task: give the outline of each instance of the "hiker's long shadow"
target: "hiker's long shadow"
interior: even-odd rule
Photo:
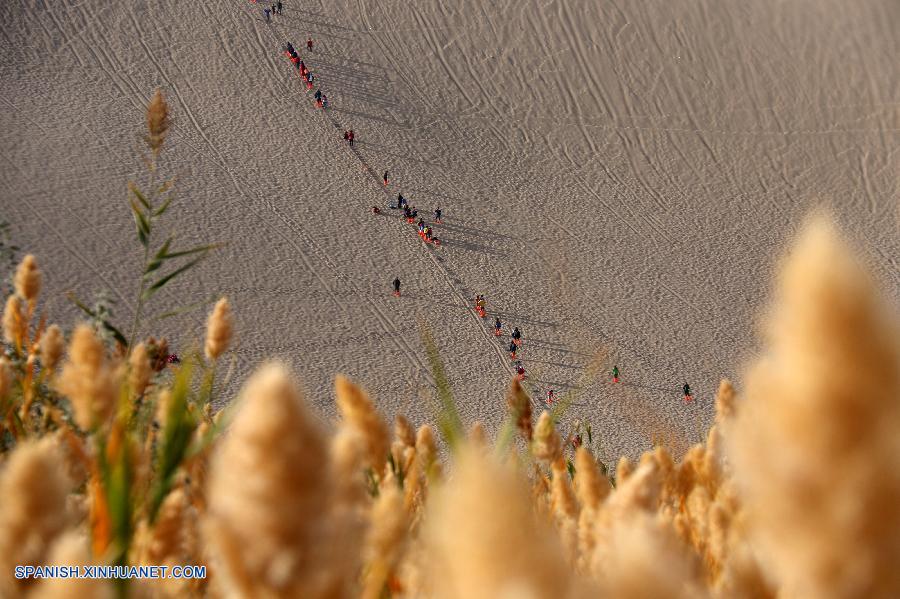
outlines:
[[[305,18],[301,15],[291,16],[290,12],[286,15],[279,15],[277,19],[289,21],[300,24],[317,26],[355,33],[359,33],[364,34],[369,32],[365,29],[358,29],[335,24],[316,17],[312,18]],[[313,51],[315,52],[315,47]]]
[[[457,196],[452,196],[441,192],[437,192],[429,189],[410,187],[406,190],[412,194],[422,194],[428,196],[432,196],[436,198],[440,198],[451,201],[460,202],[463,200]]]
[[[373,72],[356,68],[351,65],[319,60],[315,57],[306,56],[304,60],[304,64],[311,68],[313,72],[328,73],[333,71],[335,74],[346,75],[348,79],[357,82],[376,82],[381,83],[383,88],[387,90],[393,90],[393,88],[386,79],[386,73]]]
[[[442,165],[427,160],[419,159],[409,155],[405,155],[388,151],[386,149],[388,146],[376,143],[361,141],[354,142],[367,149],[369,148],[376,149],[380,155],[392,156],[400,159],[422,164],[436,168],[440,168]]]
[[[517,325],[518,323],[529,324],[539,326],[545,326],[551,328],[558,328],[558,323],[543,321],[518,314],[515,314],[507,312],[498,312],[490,311],[490,314],[498,316],[503,320],[507,320],[514,321]]]
[[[399,127],[406,125],[395,119],[389,119],[346,109],[333,107],[329,107],[328,111],[334,113],[354,117],[382,122],[390,125]]]
[[[545,360],[538,360],[525,358],[527,362],[537,364],[543,364],[555,366],[565,368],[574,369],[578,370],[583,368],[583,366],[574,364],[567,364],[558,362],[554,362]]]
[[[273,19],[272,25],[284,30],[285,37],[290,38],[295,34],[297,30],[295,24],[283,23],[278,22],[285,17],[278,17]],[[343,36],[335,34],[329,31],[318,31],[313,29],[309,29],[307,34],[317,37],[320,35],[326,36],[330,39],[352,42],[355,38],[347,36]],[[297,49],[309,54],[305,47],[305,39],[303,44],[297,44]],[[321,54],[322,50],[314,50],[313,54]]]
[[[452,232],[481,237],[487,237],[500,239],[515,240],[511,236],[493,231],[489,231],[472,227],[468,227],[456,224],[452,222],[446,222],[442,224],[442,228]]]
[[[311,57],[314,59],[319,56],[333,57],[346,63],[352,63],[366,66],[386,72],[390,72],[384,66],[348,58],[346,56],[328,52],[323,50],[317,50]]]
[[[640,388],[670,393],[673,392],[678,392],[681,390],[677,388],[658,387],[656,386],[638,383],[620,381],[619,383],[613,383],[615,384],[630,387]]]
[[[458,248],[464,250],[504,257],[508,255],[508,252],[489,247],[490,246],[481,245],[453,238],[440,237],[442,246],[449,248]]]
[[[527,347],[534,347],[544,349],[550,352],[555,352],[557,353],[583,357],[590,357],[590,354],[588,354],[569,349],[562,345],[561,344],[555,345],[546,344],[532,340],[526,338],[525,343]]]
[[[283,9],[291,13],[299,13],[308,14],[317,17],[328,17],[323,13],[318,13],[313,11],[298,7],[291,7],[285,6]]]

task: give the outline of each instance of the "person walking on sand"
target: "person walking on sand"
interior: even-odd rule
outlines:
[[[519,359],[516,363],[515,369],[518,380],[524,380],[525,376],[525,370],[523,364]]]
[[[692,393],[689,385],[686,381],[683,386],[684,401],[687,403],[691,402],[693,399]]]
[[[384,173],[383,178],[383,184],[386,188],[389,182],[388,172],[387,169]]]
[[[317,104],[321,101],[322,97],[322,93],[320,89],[317,89],[314,95],[315,100]]]
[[[327,95],[323,94],[322,97],[322,107],[323,109],[327,109],[328,107],[328,102]]]
[[[308,37],[307,44],[307,48],[309,52],[312,52],[313,48],[313,41],[311,37]]]
[[[516,360],[516,357],[517,347],[514,342],[510,342],[508,349],[510,353],[511,357],[512,360]]]
[[[434,217],[435,223],[442,223],[442,212],[440,207],[439,206],[435,209],[434,213]]]
[[[612,371],[612,382],[615,383],[619,383],[619,370],[616,364],[613,368]]]
[[[282,15],[283,13],[283,5],[281,1],[279,0],[276,4],[277,10],[279,15]]]
[[[518,327],[514,327],[514,329],[511,335],[512,341],[518,347],[521,343],[521,333]]]
[[[546,403],[548,406],[552,405],[555,399],[555,394],[553,389],[549,389],[547,393]]]
[[[264,12],[266,23],[269,23],[270,21],[270,8],[266,7],[264,10]]]
[[[398,193],[397,200],[397,206],[399,209],[403,209],[404,207],[408,205],[406,198],[403,197],[401,193]]]
[[[393,295],[397,297],[400,297],[400,289],[401,283],[399,278],[395,278],[393,281]]]
[[[354,133],[352,129],[351,128],[348,132],[348,142],[350,147],[353,147],[354,143]]]
[[[496,317],[494,325],[494,333],[497,337],[501,336],[502,325],[500,317]]]

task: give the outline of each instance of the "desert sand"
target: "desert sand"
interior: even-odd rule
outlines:
[[[603,439],[606,456],[636,455],[662,436],[675,445],[697,441],[712,419],[714,390],[723,376],[740,383],[745,362],[756,354],[773,268],[809,211],[826,206],[892,298],[900,298],[900,152],[900,4],[895,1],[548,1],[496,2],[285,0],[284,14],[266,24],[259,5],[243,0],[175,1],[11,0],[0,5],[0,221],[10,221],[12,242],[37,256],[45,275],[48,316],[66,325],[80,317],[63,296],[69,290],[86,299],[105,288],[123,327],[132,317],[141,257],[126,199],[127,180],[146,181],[140,140],[146,103],[157,86],[167,95],[176,122],[160,161],[163,173],[178,175],[178,197],[169,222],[179,244],[228,243],[189,277],[159,294],[151,306],[155,313],[225,295],[233,302],[238,325],[232,380],[218,401],[226,404],[250,371],[270,357],[288,362],[324,419],[334,417],[332,374],[342,372],[365,385],[386,415],[404,411],[416,425],[431,419],[432,380],[418,327],[426,322],[436,338],[465,422],[480,420],[495,431],[504,413],[503,394],[513,374],[505,343],[489,332],[493,315],[524,332],[522,355],[537,410],[547,389],[580,389],[563,425],[588,420]],[[388,204],[400,192],[427,215],[440,205],[446,221],[435,228],[442,247],[426,246]],[[164,334],[182,354],[202,339],[205,309],[146,326],[142,334]],[[313,52],[300,52],[332,106],[318,111],[280,50],[285,40],[302,47],[308,35],[316,40]],[[486,294],[489,322],[482,322],[470,308],[475,293]],[[586,376],[585,367],[600,354],[604,370],[596,380]],[[694,404],[680,401],[684,380],[695,390]],[[606,370],[617,363],[623,383],[613,386]],[[350,150],[340,133],[352,127],[358,143]],[[389,295],[395,275],[404,283],[401,299]]]

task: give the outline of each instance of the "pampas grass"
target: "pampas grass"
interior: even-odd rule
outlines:
[[[14,288],[17,295],[28,302],[35,302],[40,291],[41,285],[41,273],[38,268],[36,260],[33,255],[29,254],[24,257],[17,269],[14,278]]]
[[[40,345],[40,354],[41,362],[44,368],[51,372],[55,370],[65,350],[65,344],[63,334],[59,326],[54,324],[48,327],[41,338]]]
[[[56,538],[68,525],[66,499],[71,483],[63,474],[64,468],[53,438],[46,439],[21,445],[12,453],[0,476],[0,596],[16,597],[33,581],[28,579],[16,580],[13,576],[15,565],[40,565],[46,562],[49,549]]]
[[[2,323],[4,340],[8,343],[15,346],[17,350],[21,350],[25,334],[25,319],[24,308],[21,298],[17,295],[10,295],[7,299],[3,314]]]
[[[319,541],[327,535],[327,522],[321,517],[327,508],[330,482],[322,465],[326,461],[327,449],[319,425],[313,420],[283,366],[268,365],[255,374],[242,392],[239,411],[213,462],[209,483],[209,508],[207,532],[218,571],[233,596],[298,597],[323,597],[329,589],[328,564],[321,563]]]
[[[43,580],[28,596],[32,599],[69,599],[77,597],[88,597],[92,599],[111,599],[116,596],[112,584],[106,580],[86,578],[76,579],[60,579]],[[55,542],[46,561],[46,565],[73,566],[80,567],[96,564],[90,555],[88,539],[81,533],[73,531],[64,534]]]
[[[459,457],[453,483],[434,497],[427,517],[426,550],[429,555],[429,576],[432,582],[432,596],[440,598],[553,597],[566,597],[573,583],[561,547],[552,530],[537,518],[530,504],[527,486],[515,471],[470,448],[465,448]]]
[[[343,418],[343,425],[354,429],[365,441],[366,449],[365,466],[371,469],[376,478],[383,476],[389,448],[389,435],[387,426],[377,411],[366,393],[343,376],[338,375],[335,379],[336,402]]]
[[[227,348],[231,340],[233,327],[231,309],[227,299],[222,297],[215,305],[213,310],[210,314],[207,323],[207,334],[205,342],[205,353],[206,357],[212,360],[216,360]]]
[[[514,423],[522,436],[526,441],[530,442],[533,434],[532,413],[531,401],[518,379],[513,379],[507,392],[506,399],[506,403]]]
[[[57,384],[60,393],[68,397],[72,404],[75,421],[82,430],[89,430],[105,421],[111,414],[115,405],[118,386],[117,375],[106,357],[106,350],[91,328],[86,325],[79,325],[74,331],[67,362],[63,366]]]
[[[143,343],[139,343],[133,350],[129,358],[130,371],[129,372],[129,385],[132,391],[135,396],[141,396],[146,389],[151,379],[152,373],[149,357],[146,347]]]
[[[788,594],[799,597],[900,597],[900,435],[900,330],[876,294],[871,281],[839,238],[831,224],[820,218],[812,223],[785,264],[780,281],[778,305],[770,317],[768,329],[772,352],[752,369],[747,382],[747,403],[740,408],[734,439],[734,472],[744,494],[753,532],[768,556],[767,563]]]
[[[548,465],[554,464],[562,460],[562,445],[560,437],[549,411],[542,412],[534,429],[532,440],[531,449],[532,453],[536,459]]]
[[[145,138],[147,143],[154,155],[158,155],[161,150],[165,138],[170,126],[170,119],[168,106],[160,90],[157,89],[150,101],[146,114],[147,128],[147,134]]]
[[[388,485],[381,492],[372,509],[371,518],[372,525],[366,539],[364,551],[365,575],[361,596],[365,599],[378,599],[383,596],[387,584],[398,564],[403,551],[408,531],[408,516],[403,504],[403,494],[396,485]]]

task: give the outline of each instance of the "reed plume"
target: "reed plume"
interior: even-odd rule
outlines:
[[[318,425],[314,422],[284,367],[269,364],[252,376],[242,393],[240,407],[229,431],[214,454],[209,480],[207,533],[211,551],[218,565],[217,574],[225,579],[234,596],[295,597],[322,597],[331,589],[328,565],[319,561],[321,539],[327,537],[329,484],[326,467],[327,449]]]
[[[615,475],[615,481],[617,486],[625,482],[634,471],[634,465],[629,458],[625,456],[621,456],[617,463]]]
[[[582,508],[597,509],[610,493],[611,489],[608,478],[600,472],[596,461],[592,453],[585,446],[581,446],[576,449],[575,462],[575,489]]]
[[[506,394],[506,403],[518,429],[526,441],[530,442],[532,438],[532,409],[530,399],[518,380],[514,378]]]
[[[433,428],[427,424],[422,426],[417,430],[416,441],[416,459],[421,459],[423,470],[429,480],[441,475],[441,466],[438,460],[438,452]]]
[[[146,526],[138,535],[139,541],[135,541],[140,563],[149,564],[161,564],[168,560],[172,560],[179,564],[190,563],[190,556],[186,549],[188,542],[185,533],[187,526],[187,520],[196,516],[190,510],[190,506],[186,493],[182,487],[177,487],[165,497],[152,528]]]
[[[736,392],[730,381],[726,379],[721,379],[715,398],[716,422],[720,424],[733,418],[736,412]]]
[[[5,305],[2,323],[4,340],[8,343],[15,346],[20,351],[24,342],[27,324],[26,323],[25,312],[21,298],[17,295],[13,294],[8,297]]]
[[[395,416],[394,425],[394,439],[391,445],[391,452],[396,466],[401,473],[406,473],[410,467],[415,451],[415,430],[404,416],[399,414]]]
[[[69,356],[57,381],[58,390],[71,401],[76,424],[84,430],[89,430],[106,420],[114,408],[118,387],[114,369],[107,360],[104,347],[89,326],[82,324],[75,329],[69,349]]]
[[[13,577],[15,565],[40,565],[44,563],[50,546],[67,525],[66,497],[70,488],[70,482],[65,475],[65,467],[52,438],[46,438],[39,441],[22,443],[13,451],[4,467],[0,481],[0,590],[0,596],[17,596],[34,580],[30,579],[17,580]]]
[[[441,468],[437,458],[437,448],[432,427],[426,424],[417,429],[415,451],[405,482],[404,488],[405,494],[404,507],[411,512],[424,503],[426,488],[426,481],[433,481],[441,475]]]
[[[34,303],[36,300],[41,288],[41,273],[38,268],[36,259],[33,255],[27,254],[17,268],[14,278],[14,286],[16,294],[23,299],[30,303]]]
[[[622,519],[617,521],[599,544],[595,561],[603,596],[634,599],[701,598],[705,596],[702,585],[697,576],[698,567],[671,529],[662,519],[651,513],[638,512],[628,514]],[[634,476],[639,475],[640,467]]]
[[[394,436],[397,441],[401,442],[404,446],[411,447],[415,447],[415,430],[403,415],[398,414],[395,418],[394,423]]]
[[[581,507],[578,523],[579,548],[583,556],[590,556],[595,546],[594,524],[602,504],[611,491],[609,480],[600,472],[595,459],[589,450],[585,446],[581,446],[576,449],[575,462],[575,491]]]
[[[142,395],[146,389],[150,381],[152,375],[152,371],[148,352],[144,343],[139,343],[134,348],[129,358],[130,371],[129,372],[129,385],[134,395],[138,397]]]
[[[487,447],[488,443],[487,433],[486,432],[483,424],[479,421],[475,421],[469,429],[468,438],[474,447]]]
[[[205,353],[206,357],[212,360],[216,360],[220,355],[226,351],[231,340],[233,329],[233,320],[230,305],[226,298],[221,298],[215,305],[213,310],[208,317],[207,326],[207,333],[205,343]]]
[[[59,326],[54,324],[48,327],[41,337],[39,348],[42,366],[48,371],[54,371],[65,350],[65,341],[61,330]]]
[[[552,417],[549,411],[543,411],[540,416],[534,430],[531,447],[532,455],[538,460],[548,465],[555,463],[562,460],[562,445],[560,437]]]
[[[385,465],[389,450],[389,434],[387,426],[376,410],[367,394],[345,377],[338,375],[335,379],[336,402],[343,417],[342,425],[355,429],[365,439],[367,451],[365,459],[365,466],[371,468],[374,474],[379,477],[383,476]]]
[[[807,227],[782,269],[777,302],[768,324],[769,357],[760,361],[747,377],[746,399],[736,418],[733,447],[735,476],[742,488],[751,530],[786,596],[827,598],[900,596],[900,509],[900,436],[896,433],[900,415],[900,338],[896,317],[881,303],[873,284],[829,223],[819,218]]]
[[[574,564],[578,557],[578,548],[579,534],[578,527],[579,507],[574,494],[569,474],[564,461],[560,459],[553,462],[551,469],[552,474],[550,499],[560,538],[570,561]]]
[[[30,599],[70,599],[76,597],[88,597],[94,599],[113,599],[115,595],[114,588],[109,581],[102,579],[80,578],[54,578],[41,581],[32,592],[28,595]],[[94,564],[89,551],[88,539],[81,532],[71,531],[60,536],[51,549],[45,565],[71,566],[80,567]]]
[[[557,539],[552,531],[536,518],[529,501],[527,486],[514,470],[497,463],[493,457],[468,447],[463,447],[452,479],[431,499],[425,534],[433,596],[437,598],[554,597],[566,597],[572,587],[573,579]]]
[[[377,599],[383,596],[387,584],[398,565],[404,549],[408,527],[408,517],[403,505],[403,494],[396,485],[387,485],[381,492],[373,507],[370,518],[371,526],[365,541],[364,560],[367,566],[364,577],[362,599]]]
[[[147,128],[148,132],[145,139],[155,156],[158,155],[161,149],[170,125],[169,109],[166,101],[161,91],[157,89],[150,101],[147,109],[146,116]]]

